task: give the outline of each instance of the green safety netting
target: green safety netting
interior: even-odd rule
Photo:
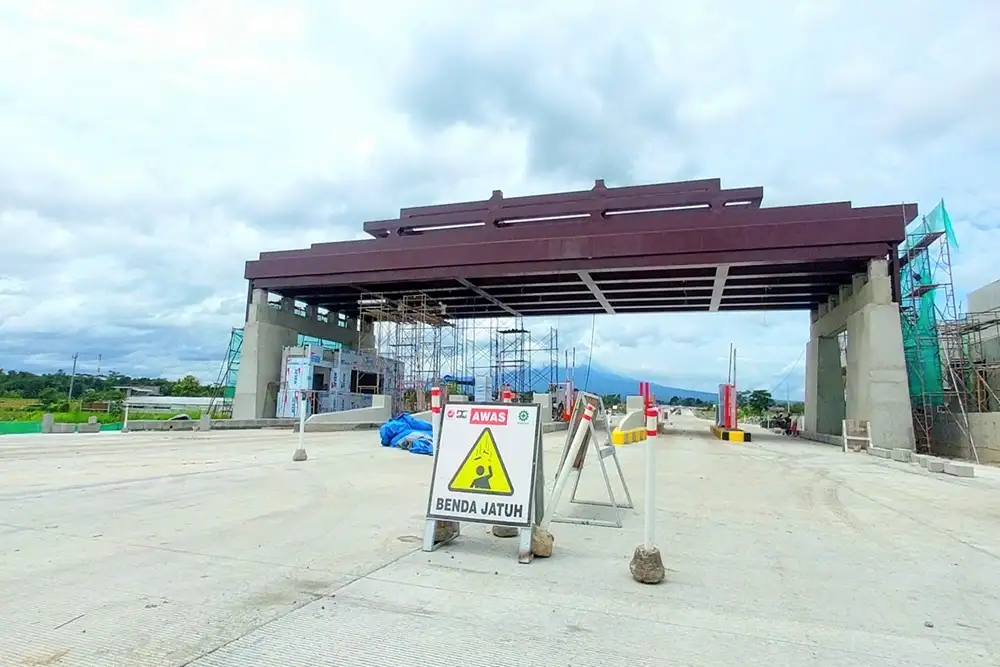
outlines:
[[[41,433],[41,422],[35,422],[5,421],[0,423],[0,435],[13,435],[26,434]]]
[[[5,435],[18,435],[42,433],[41,422],[19,421],[0,421],[0,436]],[[106,432],[121,431],[123,424],[120,422],[113,423],[101,424],[100,432]]]
[[[907,228],[907,239],[900,247],[900,257],[909,257],[902,270],[900,278],[902,297],[902,330],[911,398],[920,397],[922,401],[931,405],[944,404],[944,386],[943,367],[937,325],[939,281],[948,277],[936,275],[940,267],[932,259],[932,248],[938,243],[945,242],[951,248],[957,248],[957,242],[949,215],[942,200],[929,214],[912,222]]]

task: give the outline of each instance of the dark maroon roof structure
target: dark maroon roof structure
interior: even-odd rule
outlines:
[[[907,224],[917,216],[916,204],[854,208],[849,201],[762,209],[763,187],[722,189],[719,178],[675,183],[609,188],[600,180],[590,190],[510,198],[497,191],[488,200],[401,209],[399,219],[367,222],[363,228],[373,239],[313,244],[309,249],[263,253],[247,263],[245,275],[252,286],[354,316],[362,299],[422,296],[451,319],[500,316],[555,316],[575,314],[807,309],[825,301],[873,258],[894,258]]]

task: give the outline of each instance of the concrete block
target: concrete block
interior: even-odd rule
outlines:
[[[77,433],[96,433],[100,432],[100,425],[95,421],[93,422],[89,422],[86,424],[77,424]]]
[[[891,458],[891,450],[885,448],[877,447],[869,447],[868,452],[872,455],[880,458],[887,459]]]
[[[898,462],[910,462],[912,453],[911,450],[899,448],[895,448],[891,450],[891,459]]]
[[[532,528],[531,550],[533,555],[542,558],[546,558],[551,557],[553,551],[554,539],[553,535],[547,531],[541,529],[536,526]]]
[[[435,522],[434,539],[435,544],[448,541],[459,534],[459,522],[449,521],[439,521],[441,520]]]
[[[52,433],[54,424],[54,415],[50,413],[43,414],[41,422],[41,433]]]
[[[646,551],[643,546],[638,546],[635,551],[632,559],[630,563],[630,571],[635,581],[646,584],[660,584],[665,578],[665,569],[659,549],[654,548],[650,551]]]
[[[922,467],[926,467],[926,460],[929,456],[924,454],[919,454],[913,453],[911,455],[910,462],[914,464],[920,465]]]
[[[497,537],[506,538],[517,537],[519,534],[519,530],[517,527],[494,525],[492,528],[492,534]]]
[[[974,477],[974,467],[970,465],[951,462],[945,462],[943,465],[943,472],[946,474],[961,477],[970,478]]]
[[[926,467],[929,472],[943,473],[944,471],[945,461],[938,459],[928,459]]]

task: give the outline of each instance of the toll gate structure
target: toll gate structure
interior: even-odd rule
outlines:
[[[359,338],[367,335],[362,311],[373,300],[425,299],[442,319],[711,311],[809,310],[812,322],[807,368],[807,429],[835,436],[844,417],[872,420],[873,436],[883,440],[883,446],[912,446],[913,438],[899,315],[899,272],[897,248],[906,237],[906,225],[918,215],[915,203],[855,208],[849,201],[763,208],[763,187],[724,189],[719,178],[671,183],[610,188],[600,179],[588,190],[508,198],[498,190],[482,201],[403,208],[398,218],[363,223],[370,240],[316,243],[306,249],[262,253],[245,265],[250,292],[262,290],[332,311],[351,321],[360,317]],[[847,364],[856,384],[845,399],[836,334],[845,329],[853,335]],[[830,351],[836,349],[836,370]]]

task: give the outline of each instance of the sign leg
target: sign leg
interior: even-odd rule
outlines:
[[[452,541],[460,535],[460,522],[440,521],[428,518],[425,522],[422,550],[426,552],[434,551],[438,547]]]
[[[519,531],[518,558],[518,562],[522,564],[529,564],[533,560],[532,543],[532,527],[523,528],[523,526]]]

